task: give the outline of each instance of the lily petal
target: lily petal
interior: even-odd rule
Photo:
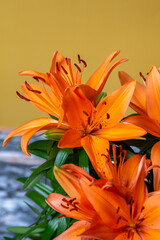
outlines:
[[[66,148],[81,147],[81,140],[83,136],[83,133],[80,131],[76,129],[69,129],[60,140],[58,146],[60,148]]]
[[[45,118],[40,118],[32,120],[26,123],[9,133],[9,134],[5,139],[3,143],[3,146],[7,146],[6,145],[11,138],[15,136],[22,136],[21,142],[21,146],[23,150],[26,155],[30,156],[30,155],[27,150],[27,146],[30,139],[34,134],[40,130],[46,129],[50,129],[56,127],[58,122],[55,120],[51,118],[43,117]],[[65,130],[66,127],[63,123],[62,128],[64,128]]]
[[[157,120],[160,124],[160,74],[156,67],[154,66],[153,66],[150,71],[148,76],[147,87],[146,86],[147,92],[147,112],[150,118]]]
[[[99,224],[95,224],[92,226],[86,231],[81,234],[82,237],[88,237],[89,240],[92,236],[94,239],[98,239],[107,240],[105,239],[109,240],[112,240],[116,238],[120,233],[121,235],[122,230],[120,229],[115,229],[108,227],[104,224],[103,224],[97,223]],[[126,238],[122,238],[122,240],[124,239]]]
[[[112,163],[110,161],[110,165],[108,162],[109,159],[107,157],[109,153],[109,143],[106,139],[91,135],[87,135],[86,137],[82,138],[81,143],[86,152],[89,157],[92,164],[94,168],[100,177],[104,178],[108,180],[109,180],[113,179],[113,175],[111,170],[109,166],[113,167]]]
[[[151,157],[152,165],[159,165],[160,167],[160,141],[158,142],[152,147],[151,152]],[[158,168],[153,168],[153,179],[154,191],[156,191],[160,190],[160,169]]]
[[[95,134],[100,137],[105,138],[111,141],[117,141],[130,139],[142,136],[147,132],[143,129],[134,125],[130,124],[126,124],[120,123],[122,124],[118,124],[111,128],[107,128],[101,129],[96,131]]]
[[[136,111],[140,114],[145,115],[146,115],[146,87],[139,83],[137,81],[136,84],[135,90],[133,96],[131,100],[130,106]],[[119,72],[119,77],[122,85],[123,85],[128,82],[133,81],[134,79],[126,73],[122,71]]]
[[[86,221],[78,221],[76,222],[69,228],[64,232],[57,237],[53,239],[55,240],[82,240],[81,236],[79,235],[82,233],[87,230],[90,226],[90,223]],[[93,239],[89,238],[91,239],[89,240],[95,240]]]
[[[77,129],[82,130],[88,123],[88,117],[90,117],[92,115],[94,107],[93,106],[91,102],[86,98],[81,89],[77,87],[77,88],[73,90],[70,88],[66,89],[65,95],[64,96],[62,106],[63,108],[69,123],[71,127]]]
[[[139,116],[132,116],[124,119],[122,122],[125,123],[133,124],[140,127],[144,129],[151,134],[155,136],[160,137],[160,126],[157,121],[154,120],[146,116],[141,116],[137,115]]]
[[[57,193],[51,193],[47,198],[45,201],[46,201],[49,206],[59,212],[63,215],[80,220],[92,221],[91,220],[92,218],[90,212],[85,209],[85,207],[83,210],[83,206],[79,204],[79,203],[76,199],[75,203],[77,204],[75,206],[73,201],[73,206],[68,204],[70,203],[69,202],[73,200],[73,199],[62,195]]]
[[[110,128],[117,124],[123,117],[127,109],[133,94],[135,87],[136,82],[134,81],[130,81],[132,82],[127,83],[120,88],[104,98],[97,106],[96,109],[96,120],[94,121],[98,121],[101,122],[103,128],[103,124],[105,128]],[[104,121],[104,125],[103,123]]]
[[[118,50],[110,54],[104,62],[96,71],[89,79],[86,84],[88,85],[97,91],[98,91],[98,95],[101,92],[105,84],[110,73],[114,68],[117,65],[122,62],[126,61],[126,59],[122,59],[118,62],[115,63],[110,69],[110,71],[108,71],[106,70],[109,64],[112,60],[114,58],[118,55],[120,51]]]
[[[41,73],[36,71],[30,70],[27,70],[19,72],[19,75],[22,76],[32,76],[32,77],[37,79],[38,80],[42,80],[40,81],[44,82],[49,85],[50,84],[47,74]]]

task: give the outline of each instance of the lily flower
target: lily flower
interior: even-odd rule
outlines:
[[[145,79],[145,84],[144,86],[141,84],[137,82],[136,83],[135,91],[131,100],[130,106],[136,111],[141,115],[136,116],[132,116],[125,119],[124,121],[142,127],[148,132],[153,135],[157,137],[160,137],[160,96],[159,92],[160,90],[160,73],[158,69],[154,66],[153,65],[149,72],[147,82]],[[119,75],[122,85],[133,80],[129,75],[124,72],[120,72]]]
[[[41,118],[35,119],[19,127],[10,133],[3,142],[4,147],[12,137],[17,136],[22,136],[21,147],[25,154],[30,155],[27,150],[27,146],[30,139],[35,133],[41,130],[49,130],[53,128],[60,128],[62,131],[71,128],[65,119],[63,110],[61,105],[62,99],[65,93],[66,89],[71,88],[80,87],[87,98],[93,101],[95,98],[102,90],[108,77],[113,69],[119,64],[127,60],[125,59],[120,59],[116,61],[109,67],[110,62],[119,54],[119,50],[111,53],[101,66],[97,70],[89,79],[86,84],[81,84],[82,73],[84,69],[87,65],[85,61],[78,55],[79,65],[74,64],[77,71],[75,71],[71,64],[71,60],[62,56],[55,50],[52,61],[50,72],[46,74],[37,72],[32,70],[27,71],[23,71],[19,73],[21,76],[24,75],[32,76],[35,80],[42,82],[42,86],[26,82],[22,85],[22,89],[25,96],[24,96],[17,92],[17,95],[24,100],[29,101],[41,110],[56,117],[57,121],[49,118]],[[50,91],[46,90],[45,84],[49,90]]]
[[[99,157],[97,161],[92,161],[94,158],[90,155],[90,151],[94,153],[94,156],[103,154],[108,155],[109,149],[109,141],[116,141],[134,138],[144,135],[146,132],[145,130],[134,125],[129,124],[119,123],[126,111],[135,88],[135,81],[126,84],[103,99],[99,103],[96,107],[89,101],[83,93],[79,87],[75,88],[74,90],[70,88],[67,89],[62,102],[62,108],[64,109],[65,117],[71,128],[66,132],[59,142],[59,147],[62,148],[83,147],[89,156],[92,162],[94,168],[101,172],[102,167],[100,165],[102,161],[99,164]]]
[[[90,239],[94,240],[98,239],[105,240],[124,240],[122,239],[137,240],[142,239],[146,240],[153,239],[159,239],[160,235],[160,193],[154,194],[148,194],[146,186],[144,182],[145,176],[146,174],[145,157],[142,157],[138,167],[137,176],[137,180],[133,192],[132,198],[129,203],[125,201],[123,197],[107,189],[103,188],[98,185],[93,184],[94,179],[83,170],[78,167],[71,164],[65,165],[60,168],[56,167],[54,169],[55,177],[70,197],[66,197],[56,193],[51,193],[45,201],[53,208],[59,212],[64,216],[71,217],[79,220],[63,233],[54,239],[57,240],[75,240]]]
[[[160,135],[160,93],[159,95],[160,89],[160,74],[159,69],[157,69],[154,65],[150,70],[148,75],[148,79],[146,80],[142,74],[141,75],[143,79],[145,84],[144,86],[141,84],[137,82],[136,84],[135,91],[131,100],[130,106],[136,111],[141,115],[132,116],[127,118],[122,122],[133,124],[137,126],[142,127],[148,132],[154,136],[158,137],[159,139]],[[160,142],[157,142],[153,147],[151,152],[152,154],[151,158],[153,166],[154,165],[160,165]],[[154,180],[154,189],[156,190],[160,190],[160,171],[157,167],[153,169],[154,175],[153,174]],[[127,83],[128,82],[132,81],[132,79],[129,75],[124,72],[120,72],[119,75],[122,85]]]

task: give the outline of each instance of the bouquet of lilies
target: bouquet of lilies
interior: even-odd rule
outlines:
[[[53,56],[50,71],[45,74],[31,70],[19,72],[21,76],[30,76],[34,79],[34,83],[25,82],[22,86],[23,94],[16,92],[19,97],[31,103],[41,110],[49,114],[49,117],[44,117],[32,120],[12,131],[3,142],[4,147],[13,136],[21,136],[21,149],[27,155],[34,154],[46,160],[36,168],[32,169],[32,174],[27,178],[18,179],[24,184],[23,189],[29,189],[26,196],[39,206],[38,209],[28,204],[37,216],[37,221],[28,227],[9,228],[18,234],[13,238],[19,240],[27,237],[31,239],[48,240],[52,239],[61,240],[160,240],[160,234],[160,71],[153,65],[146,77],[141,73],[142,84],[136,81],[125,72],[119,72],[121,87],[108,95],[103,91],[106,82],[113,69],[128,59],[120,59],[111,64],[112,60],[118,55],[119,51],[112,52],[104,62],[91,76],[84,85],[81,81],[83,72],[87,65],[85,61],[78,54],[78,61],[72,66],[70,58],[65,58],[56,51]],[[31,137],[39,131],[44,134],[45,139],[28,144]],[[135,114],[124,118],[125,113],[129,106],[135,110]]]

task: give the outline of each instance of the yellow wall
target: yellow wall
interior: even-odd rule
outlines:
[[[116,68],[107,82],[106,89],[113,90],[120,86],[117,74],[118,70],[125,70],[138,80],[139,71],[146,73],[153,64],[159,67],[160,61],[160,15],[159,11],[160,7],[160,0],[59,0],[0,0],[0,19],[1,33],[0,56],[0,90],[0,126],[17,126],[30,120],[37,117],[46,116],[46,114],[37,109],[29,103],[19,99],[15,93],[16,89],[20,91],[21,85],[26,79],[33,81],[31,78],[18,76],[18,71],[33,69],[41,72],[45,72],[49,71],[53,51],[57,50],[63,55],[72,58],[75,62],[78,52],[87,61],[88,65],[84,77],[84,83],[91,74],[105,59],[112,50],[121,49],[120,57],[126,57],[130,60]]]

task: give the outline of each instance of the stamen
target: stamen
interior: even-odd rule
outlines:
[[[67,209],[69,209],[69,203],[68,205],[67,203],[68,206],[66,206],[61,203],[61,206]]]
[[[32,88],[26,81],[25,83],[26,87],[29,91],[34,92],[40,94],[41,94],[41,91],[36,90],[32,89]]]
[[[102,124],[100,122],[99,127],[101,130],[102,128]]]
[[[87,67],[87,64],[82,58],[81,61],[83,63],[85,68]]]
[[[65,57],[66,61],[66,62],[68,66],[68,60],[70,59],[66,57],[66,59]]]
[[[27,98],[22,95],[17,91],[16,92],[16,93],[20,98],[29,102],[30,100],[31,102],[31,100]]]
[[[77,68],[79,72],[81,72],[81,68],[76,64],[74,64],[76,68]]]
[[[61,67],[62,69],[67,76],[68,72],[66,70],[62,65]]]
[[[59,72],[60,70],[58,64],[58,62],[56,62],[56,67]]]
[[[78,59],[79,65],[81,63],[81,59],[79,53],[78,55]]]
[[[128,232],[127,238],[129,239],[130,238],[132,229],[129,229]]]
[[[144,82],[145,83],[146,83],[146,79],[142,73],[141,71],[139,74],[142,79]]]
[[[78,202],[73,202],[77,199],[75,198],[68,200],[64,198],[61,200],[66,203],[66,206],[61,203],[61,206],[65,208],[65,209],[69,209],[69,211],[73,211],[74,210],[78,211],[78,206],[77,208]],[[71,205],[72,208],[70,208]]]
[[[39,80],[40,80],[45,83],[46,83],[45,79],[42,79],[44,78],[37,76],[39,77],[32,77],[39,82]]]

